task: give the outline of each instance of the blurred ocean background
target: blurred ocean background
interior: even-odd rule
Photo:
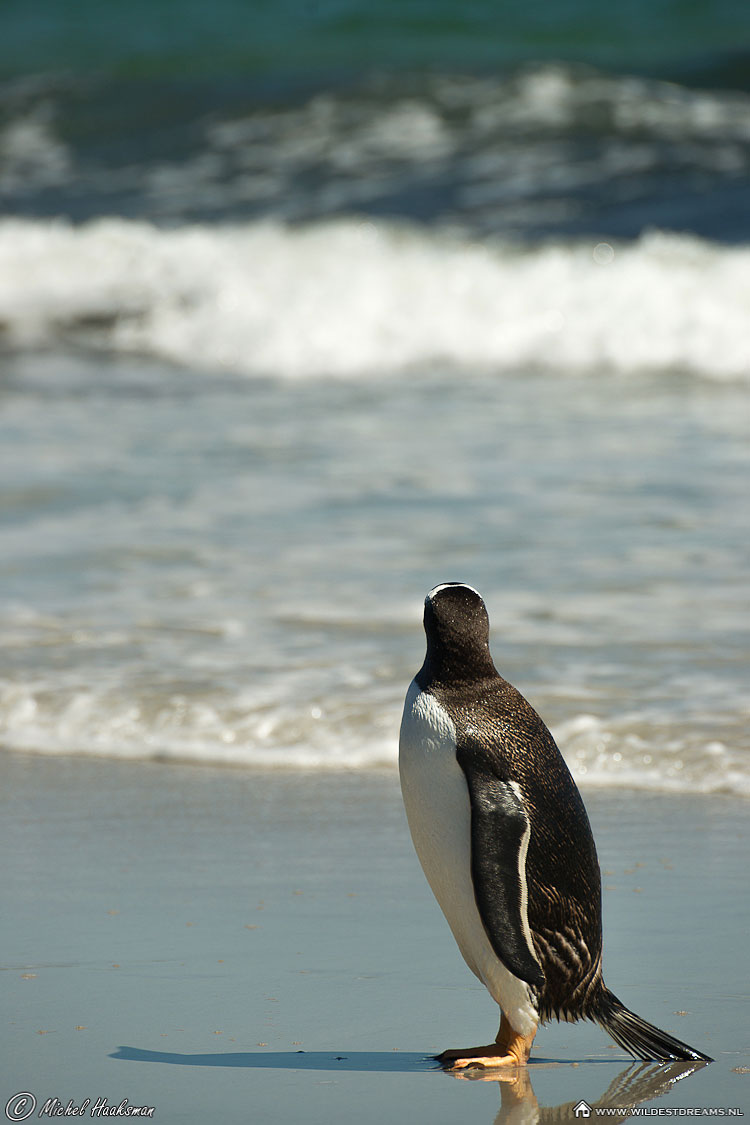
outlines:
[[[422,660],[421,601],[432,584],[459,578],[481,589],[490,610],[496,665],[542,712],[582,784],[750,794],[748,614],[750,607],[750,9],[741,0],[643,0],[609,7],[587,0],[528,4],[338,0],[127,0],[3,0],[0,24],[0,747],[13,751],[325,768],[395,763],[402,695]]]

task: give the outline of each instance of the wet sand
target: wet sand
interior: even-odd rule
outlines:
[[[734,798],[584,790],[604,874],[605,974],[609,986],[635,1011],[717,1059],[689,1075],[636,1065],[593,1024],[551,1025],[540,1030],[528,1072],[512,1081],[457,1079],[435,1069],[429,1055],[444,1048],[486,1041],[496,1032],[497,1009],[462,961],[413,855],[394,772],[297,773],[3,754],[1,834],[5,1012],[2,1036],[2,1105],[21,1091],[33,1094],[35,1119],[51,1098],[90,1111],[98,1104],[154,1107],[154,1121],[250,1120],[256,1122],[523,1122],[569,1120],[575,1103],[672,1107],[750,1107],[750,988],[746,960],[750,926],[748,805]]]

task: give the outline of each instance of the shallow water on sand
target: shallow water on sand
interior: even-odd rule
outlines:
[[[592,1024],[550,1024],[538,1033],[527,1083],[462,1081],[432,1070],[427,1056],[445,1047],[480,1042],[496,1031],[497,1008],[465,967],[412,853],[396,778],[391,773],[306,774],[12,755],[3,759],[2,874],[7,1019],[2,1034],[6,1098],[18,1090],[80,1104],[87,1096],[156,1107],[156,1120],[202,1122],[218,1103],[230,1118],[248,1110],[260,1121],[289,1122],[303,1117],[310,1122],[401,1120],[405,1109],[415,1122],[553,1120],[558,1107],[608,1098],[613,1106],[750,1108],[745,949],[748,904],[743,885],[748,843],[744,800],[728,797],[589,792],[586,798],[604,874],[604,964],[607,983],[634,1010],[715,1057],[715,1063],[674,1083],[675,1073],[640,1068]]]

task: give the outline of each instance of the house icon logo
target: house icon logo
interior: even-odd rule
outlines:
[[[573,1107],[573,1112],[576,1119],[588,1119],[591,1115],[592,1110],[588,1103],[582,1100]]]

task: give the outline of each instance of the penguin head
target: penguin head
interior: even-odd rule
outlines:
[[[474,679],[496,674],[489,647],[489,619],[483,599],[474,588],[459,582],[441,583],[430,591],[425,599],[424,626],[427,639],[427,652],[423,672],[428,678],[442,681]]]

